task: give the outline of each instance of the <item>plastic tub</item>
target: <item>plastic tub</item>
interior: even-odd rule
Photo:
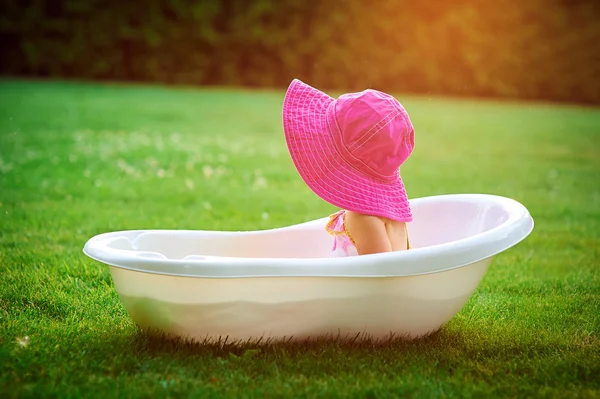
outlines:
[[[494,256],[523,240],[533,230],[533,221],[525,206],[508,198],[479,194],[457,194],[411,199],[414,221],[408,225],[413,250],[344,258],[329,258],[333,238],[323,229],[327,218],[278,229],[244,232],[165,230],[147,230],[112,232],[92,237],[83,250],[89,257],[109,265],[115,287],[126,310],[141,328],[204,341],[220,340],[299,339],[329,335],[354,338],[358,335],[378,339],[393,335],[413,338],[435,331],[460,311],[477,287]]]

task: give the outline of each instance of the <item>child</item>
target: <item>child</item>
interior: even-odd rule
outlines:
[[[332,256],[351,256],[410,249],[406,222],[412,221],[412,215],[399,168],[412,152],[414,145],[414,129],[406,111],[400,103],[390,95],[370,89],[357,93],[345,94],[336,99],[296,79],[288,87],[283,106],[283,127],[288,148],[296,168],[308,187],[324,200],[342,209],[331,216],[325,229],[335,237]]]

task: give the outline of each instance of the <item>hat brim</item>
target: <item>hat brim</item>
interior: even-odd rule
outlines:
[[[360,172],[349,164],[336,149],[332,136],[337,128],[335,121],[331,122],[336,100],[324,93],[294,78],[285,95],[283,107],[283,127],[288,148],[293,162],[300,176],[313,192],[327,202],[337,207],[359,213],[383,217],[393,220],[406,222],[412,221],[412,216],[403,181],[400,176],[390,182],[380,181]]]

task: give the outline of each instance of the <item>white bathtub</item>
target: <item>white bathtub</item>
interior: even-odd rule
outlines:
[[[248,232],[153,230],[112,232],[93,237],[85,244],[84,251],[89,257],[109,265],[116,290],[133,320],[144,330],[153,330],[203,341],[219,340],[302,339],[324,335],[353,339],[357,336],[379,339],[394,336],[416,337],[435,331],[460,311],[475,290],[494,256],[520,242],[532,231],[533,221],[525,206],[509,198],[477,194],[460,194],[411,199],[414,221],[408,225],[413,250],[345,258],[328,258],[333,239],[323,230],[327,218],[278,229]]]

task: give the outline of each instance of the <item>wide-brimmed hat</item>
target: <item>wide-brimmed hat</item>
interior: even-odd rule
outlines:
[[[283,107],[283,127],[288,148],[295,166],[303,180],[315,194],[336,207],[364,214],[384,217],[393,220],[407,222],[412,221],[412,214],[399,168],[412,152],[414,145],[414,129],[405,108],[393,97],[380,91],[369,89],[356,93],[345,94],[335,99],[295,78],[291,83],[285,96]]]

